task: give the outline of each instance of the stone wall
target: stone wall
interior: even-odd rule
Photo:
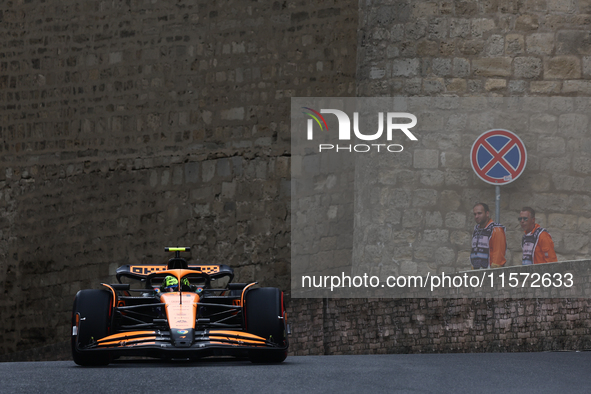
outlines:
[[[591,91],[591,43],[587,27],[591,12],[591,5],[588,0],[568,0],[511,1],[501,0],[473,1],[398,1],[379,0],[369,3],[360,3],[359,90],[362,96],[387,95],[424,96],[493,94],[502,95],[589,95]]]
[[[392,229],[386,254],[407,264],[406,272],[421,272],[421,265],[469,267],[470,238],[473,226],[472,207],[477,202],[489,203],[494,218],[495,188],[479,179],[472,169],[469,158],[471,146],[479,135],[492,128],[507,128],[521,137],[528,151],[527,167],[519,179],[501,188],[500,222],[507,227],[508,265],[521,264],[521,231],[516,219],[522,206],[531,206],[537,211],[536,220],[552,234],[559,261],[589,257],[589,224],[591,220],[591,136],[588,114],[591,70],[591,50],[588,27],[591,10],[589,1],[540,1],[512,2],[495,0],[478,2],[379,1],[360,4],[360,39],[358,55],[358,88],[360,96],[465,96],[531,96],[539,103],[548,98],[548,107],[537,107],[539,114],[528,116],[511,113],[495,123],[476,112],[446,119],[419,117],[419,122],[428,123],[427,132],[418,135],[418,142],[409,145],[390,169],[381,168],[380,203],[391,210],[388,225]],[[370,237],[363,239],[368,252],[384,241],[381,232],[369,231]]]
[[[301,299],[288,310],[290,319],[293,323],[290,351],[293,355],[378,354],[395,353],[491,352],[548,351],[582,351],[591,349],[591,302],[587,299],[511,299],[499,300],[477,299]]]
[[[165,262],[164,246],[192,246],[192,261],[230,264],[241,281],[257,280],[266,285],[289,287],[289,141],[290,96],[355,95],[357,4],[352,1],[302,2],[264,1],[148,1],[50,0],[39,2],[3,2],[0,6],[0,294],[0,356],[67,340],[73,297],[79,289],[96,287],[99,283],[113,281],[116,267],[123,264]]]
[[[483,298],[477,294],[478,289],[467,289],[458,296],[458,289],[452,287],[438,293],[439,298],[355,299],[326,298],[322,299],[292,299],[287,309],[288,319],[292,326],[290,350],[293,355],[371,354],[398,353],[555,351],[572,350],[591,350],[591,288],[591,260],[575,261],[496,269],[486,272],[495,275],[505,274],[507,278],[514,275],[523,279],[525,274],[543,276],[558,272],[569,272],[573,274],[572,285],[550,288],[538,281],[535,291],[542,296],[538,298],[533,297],[534,286],[522,291],[523,298],[511,297],[511,292],[525,289],[514,287],[509,291],[508,281],[503,287],[496,283],[494,296]],[[569,293],[580,297],[582,293],[587,298],[568,298]],[[552,293],[561,298],[547,298]],[[509,295],[503,296],[503,289]],[[520,280],[519,285],[526,283]]]
[[[360,25],[358,48],[358,95],[367,97],[384,96],[466,97],[483,96],[553,98],[557,104],[551,107],[560,113],[522,119],[507,118],[517,134],[524,134],[529,156],[526,171],[516,182],[501,188],[501,222],[508,227],[508,266],[520,264],[520,231],[515,219],[523,205],[536,208],[538,222],[550,229],[560,260],[589,258],[588,223],[591,217],[590,138],[589,121],[573,113],[579,110],[587,112],[590,82],[588,32],[587,24],[591,13],[588,1],[495,1],[465,2],[377,0],[359,3]],[[348,354],[404,352],[585,350],[591,348],[588,298],[470,299],[329,299],[293,299],[290,311],[294,329],[292,348],[293,354]],[[471,211],[474,203],[483,201],[494,207],[495,189],[477,178],[470,165],[468,154],[476,137],[490,128],[503,126],[462,120],[460,132],[449,125],[432,129],[397,157],[374,169],[380,182],[374,203],[388,210],[388,215],[379,215],[381,229],[357,228],[368,235],[361,243],[367,247],[356,258],[375,258],[369,266],[376,267],[386,260],[404,260],[399,274],[421,273],[423,264],[441,267],[469,267],[470,236],[473,225]]]

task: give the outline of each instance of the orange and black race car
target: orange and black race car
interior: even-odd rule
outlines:
[[[125,265],[118,268],[116,274],[119,284],[103,284],[103,289],[79,291],[75,297],[72,316],[72,333],[71,340],[73,360],[78,365],[105,365],[115,358],[122,356],[139,356],[169,359],[195,359],[212,356],[224,356],[247,357],[253,362],[264,362],[277,363],[285,360],[288,347],[286,316],[283,301],[283,292],[276,288],[257,288],[255,283],[230,283],[234,276],[232,268],[225,265],[190,265],[180,255],[180,251],[190,251],[190,248],[175,248],[164,249],[176,254],[166,265]],[[140,283],[139,288],[133,287],[126,282]],[[167,288],[164,282],[177,283]],[[215,284],[226,282],[220,287]]]

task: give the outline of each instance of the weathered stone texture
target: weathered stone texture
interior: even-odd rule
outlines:
[[[314,2],[240,2],[148,1],[109,2],[75,1],[4,2],[0,7],[0,287],[2,295],[0,355],[68,339],[72,299],[79,289],[96,287],[101,282],[113,281],[116,267],[123,264],[166,262],[163,246],[192,246],[192,261],[228,264],[236,269],[238,281],[256,280],[265,285],[289,287],[290,219],[290,137],[289,128],[290,96],[346,96],[355,95],[357,2],[337,1],[321,5]]]
[[[520,263],[520,234],[514,221],[521,207],[528,204],[538,210],[540,223],[548,227],[555,241],[559,259],[587,258],[586,234],[579,230],[567,229],[562,225],[573,215],[587,219],[590,213],[582,209],[591,192],[588,176],[589,136],[588,99],[564,98],[546,102],[551,106],[529,119],[523,116],[507,114],[501,125],[491,125],[491,119],[477,109],[470,116],[444,120],[421,115],[421,135],[418,142],[406,151],[412,154],[412,169],[417,177],[408,176],[394,186],[407,191],[421,191],[412,197],[413,202],[403,214],[400,228],[416,230],[419,239],[428,238],[434,229],[442,227],[455,231],[441,238],[445,244],[434,243],[431,247],[415,243],[411,249],[413,260],[437,259],[441,248],[453,249],[457,265],[469,266],[466,256],[469,249],[472,205],[481,200],[494,207],[494,187],[486,185],[473,174],[468,156],[472,142],[478,135],[492,127],[506,128],[520,134],[528,150],[528,163],[525,173],[515,182],[501,188],[501,212],[508,212],[501,220],[508,227],[509,247],[509,265]],[[413,6],[414,18],[399,19],[396,24],[398,40],[392,43],[398,50],[398,57],[383,62],[383,66],[393,65],[393,69],[400,70],[400,65],[414,64],[413,73],[394,73],[382,77],[383,84],[368,84],[364,73],[358,75],[359,93],[363,96],[401,95],[420,96],[588,96],[591,92],[589,50],[589,33],[584,21],[589,19],[589,8],[579,2],[533,2],[528,4],[492,1],[467,9],[465,4],[452,3],[442,7]],[[377,10],[372,4],[360,4],[360,13],[370,15],[361,21],[361,35],[374,30],[376,26],[368,22]],[[383,59],[380,39],[371,42],[373,59]],[[407,244],[392,240],[387,248],[391,253]],[[462,215],[468,215],[463,233],[460,224]],[[444,195],[457,194],[452,204]],[[370,42],[361,41],[360,54]],[[555,227],[547,221],[549,217],[561,226]],[[359,58],[361,70],[366,59]],[[449,52],[440,52],[444,43]],[[449,134],[458,134],[458,138],[450,138]],[[436,197],[426,198],[429,192]]]
[[[586,60],[591,52],[591,39],[586,26],[591,17],[586,3],[565,1],[518,3],[492,1],[467,7],[465,3],[451,3],[432,7],[411,3],[413,12],[408,18],[401,14],[396,21],[396,38],[374,35],[371,41],[361,41],[360,53],[372,53],[370,58],[361,58],[360,69],[364,69],[364,61],[378,61],[386,69],[390,63],[395,72],[380,76],[385,82],[382,92],[366,90],[364,82],[360,84],[360,92],[367,96],[382,94],[430,95],[451,93],[457,95],[507,94],[502,82],[487,83],[486,78],[505,79],[508,92],[524,95],[542,95],[560,93],[577,93],[587,94],[588,90],[584,85],[571,83],[563,88],[559,82],[557,89],[550,85],[540,85],[540,81],[555,80],[578,80],[584,77]],[[434,89],[430,73],[439,76],[449,76],[441,67],[425,67],[430,62],[443,64],[457,57],[465,58],[469,65],[463,68],[462,74],[452,76],[479,80],[464,86],[446,83]],[[378,29],[387,30],[385,26],[371,23],[383,1],[366,5],[360,4],[360,11],[364,16],[361,30],[364,35]],[[412,88],[400,78],[410,76],[427,81],[419,84],[414,80]],[[385,57],[382,48],[388,46],[388,52],[396,56]],[[515,78],[524,80],[518,84],[511,83]],[[361,72],[361,80],[367,77]],[[412,64],[412,71],[407,67]]]
[[[290,353],[298,355],[416,353],[453,352],[483,352],[585,350],[591,346],[591,333],[589,327],[591,307],[588,299],[537,299],[507,300],[465,299],[398,299],[394,300],[362,299],[293,299],[287,309],[292,323],[294,336],[290,344]]]

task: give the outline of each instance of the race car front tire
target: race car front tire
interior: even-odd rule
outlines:
[[[282,293],[278,288],[258,288],[246,291],[244,302],[244,318],[245,330],[249,333],[262,337],[279,346],[284,346],[287,344],[285,324],[285,315],[284,311]],[[279,363],[284,361],[287,356],[287,349],[263,349],[250,351],[249,356],[250,360],[255,363]]]
[[[90,366],[107,365],[110,361],[110,355],[104,352],[98,353],[80,351],[79,348],[87,345],[97,340],[109,335],[112,310],[112,296],[110,292],[103,290],[82,290],[77,293],[74,301],[72,317],[72,335],[71,340],[72,352],[72,356],[75,363],[82,366]],[[80,317],[77,325],[77,315]]]

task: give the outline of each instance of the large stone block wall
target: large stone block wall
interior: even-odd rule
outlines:
[[[533,116],[520,116],[513,113],[493,124],[477,113],[445,120],[425,118],[421,121],[433,124],[399,155],[395,166],[380,169],[381,175],[376,186],[381,192],[382,210],[389,209],[398,213],[389,216],[390,242],[384,242],[382,233],[373,230],[364,241],[369,254],[376,245],[386,243],[384,254],[403,262],[407,273],[422,272],[422,266],[468,268],[471,233],[473,227],[472,206],[478,202],[489,203],[494,218],[495,188],[478,179],[471,166],[469,158],[471,146],[479,135],[492,128],[507,128],[521,137],[528,151],[527,167],[519,179],[501,188],[500,222],[507,227],[508,265],[521,265],[521,230],[516,219],[522,206],[531,206],[537,211],[536,220],[552,234],[559,260],[583,259],[589,257],[591,208],[591,133],[587,117],[591,80],[589,34],[587,22],[591,16],[589,1],[541,1],[529,2],[485,1],[479,2],[399,1],[378,1],[360,4],[360,36],[358,56],[358,91],[361,96],[421,96],[438,97],[503,96],[533,96],[532,105],[538,105],[547,97],[548,108]]]
[[[290,157],[289,112],[291,96],[355,95],[357,2],[345,1],[310,2],[256,1],[107,1],[49,0],[40,2],[11,1],[0,4],[0,339],[0,354],[8,354],[65,341],[69,335],[69,323],[73,298],[78,290],[114,280],[115,267],[128,263],[165,262],[164,246],[192,246],[192,261],[230,264],[241,281],[258,280],[261,284],[289,288]]]
[[[456,97],[485,96],[554,98],[552,109],[561,112],[530,119],[507,119],[514,124],[528,126],[514,131],[519,134],[526,130],[525,142],[529,152],[528,167],[519,180],[501,190],[501,221],[508,226],[508,266],[520,264],[520,231],[515,219],[523,205],[532,205],[538,212],[537,219],[552,232],[560,260],[589,258],[590,179],[587,164],[591,155],[589,122],[573,113],[587,107],[589,91],[589,59],[587,22],[591,11],[587,1],[484,2],[396,1],[360,2],[360,21],[357,82],[359,96],[401,96]],[[585,298],[471,299],[292,299],[289,310],[294,332],[291,344],[294,354],[347,354],[404,352],[588,350],[590,346],[589,300]],[[385,260],[405,260],[399,274],[422,273],[421,264],[468,269],[473,203],[486,201],[494,208],[494,187],[481,182],[473,172],[468,157],[472,142],[488,128],[474,128],[461,132],[443,128],[421,136],[416,144],[375,170],[379,178],[377,204],[383,203],[390,220],[363,240],[366,247],[357,257],[374,257],[376,249],[382,251],[373,262],[375,267]]]
[[[359,91],[362,96],[388,95],[423,96],[492,94],[501,95],[591,95],[591,46],[587,26],[591,11],[591,4],[586,0],[567,0],[514,1],[498,0],[476,1],[398,1],[379,0],[369,3],[360,3]]]

